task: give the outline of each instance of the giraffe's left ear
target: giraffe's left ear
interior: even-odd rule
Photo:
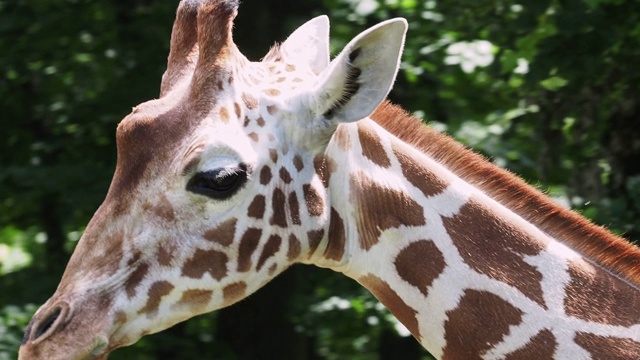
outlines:
[[[329,55],[329,20],[327,16],[323,15],[315,18],[307,22],[294,31],[281,46],[280,50],[285,59],[289,60],[297,64],[301,64],[310,67],[315,74],[320,74],[328,66],[330,58]]]
[[[407,29],[406,19],[396,18],[381,23],[365,31],[352,40],[339,55],[321,75],[308,100],[313,111],[334,123],[351,122],[357,121],[368,116],[373,112],[389,93],[397,74]]]

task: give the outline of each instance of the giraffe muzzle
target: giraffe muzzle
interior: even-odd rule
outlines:
[[[109,339],[99,330],[102,326],[93,327],[87,326],[81,314],[75,314],[74,307],[65,301],[56,301],[49,305],[45,304],[32,319],[24,335],[19,355],[19,360],[34,360],[38,359],[59,360],[84,360],[107,359],[109,351]],[[84,327],[84,331],[77,332],[77,327]],[[99,318],[96,313],[95,320]]]

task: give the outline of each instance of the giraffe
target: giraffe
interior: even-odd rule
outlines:
[[[407,26],[404,19],[392,19],[368,29],[355,38],[330,62],[328,46],[329,21],[324,15],[308,21],[256,63],[246,59],[232,42],[232,28],[239,1],[182,0],[177,10],[166,71],[162,79],[160,97],[137,106],[119,125],[116,134],[118,159],[113,179],[103,204],[96,211],[71,258],[54,295],[36,312],[25,333],[18,359],[106,359],[111,351],[197,315],[228,306],[250,295],[293,263],[312,264],[341,272],[369,289],[437,359],[628,359],[640,357],[640,250],[557,204],[515,176],[499,168],[385,100],[397,74]]]

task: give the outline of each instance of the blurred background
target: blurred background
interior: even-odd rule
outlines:
[[[235,38],[241,50],[252,60],[259,60],[276,41],[282,41],[298,26],[316,15],[327,14],[331,18],[332,51],[334,55],[357,33],[382,20],[398,16],[407,18],[410,25],[401,71],[390,99],[491,159],[495,164],[512,170],[560,202],[629,239],[640,239],[640,9],[637,0],[446,0],[244,0],[236,23]],[[15,359],[24,327],[37,307],[53,293],[70,255],[85,226],[106,193],[115,165],[115,126],[136,104],[158,96],[160,79],[165,68],[171,28],[178,1],[116,0],[0,0],[0,215],[0,360]],[[301,265],[295,266],[244,302],[222,311],[200,316],[113,353],[111,359],[343,359],[370,360],[431,358],[408,333],[372,296],[354,282],[330,271]]]

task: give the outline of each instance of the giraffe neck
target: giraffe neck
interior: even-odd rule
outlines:
[[[372,120],[365,120],[355,124],[340,127],[325,154],[329,170],[330,218],[329,239],[319,265],[333,268],[360,282],[385,304],[422,344],[438,358],[463,359],[521,357],[527,354],[547,354],[546,358],[598,358],[601,350],[609,354],[616,351],[622,356],[640,354],[640,289],[634,279],[619,275],[628,269],[610,268],[597,258],[583,254],[569,241],[547,231],[491,196],[491,192],[469,183],[431,156],[398,139]]]

